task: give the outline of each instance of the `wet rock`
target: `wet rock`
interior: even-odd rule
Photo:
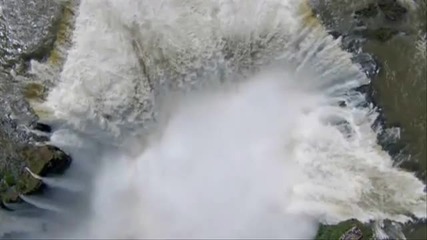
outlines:
[[[0,16],[0,65],[10,65],[15,63],[20,58],[28,59],[33,58],[41,59],[51,47],[55,39],[55,29],[61,13],[61,5],[59,1],[45,0],[0,0],[0,7],[1,11]]]
[[[50,140],[48,136],[40,135],[36,134],[32,134],[32,135],[29,140],[30,140],[31,143],[43,143],[41,144],[48,142]]]
[[[31,147],[22,150],[22,157],[25,159],[26,165],[32,172],[41,176],[45,176],[49,174],[61,174],[70,166],[71,162],[71,158],[61,150],[54,146],[45,145],[47,146]],[[26,171],[23,177],[27,176],[33,178]]]
[[[380,70],[380,67],[378,62],[371,54],[365,53],[360,53],[358,54],[353,56],[352,60],[360,65],[362,70],[366,75],[368,78],[372,79],[379,74]]]
[[[27,167],[34,173],[38,175],[43,176],[54,174],[61,174],[71,165],[71,157],[66,154],[57,147],[47,145],[45,146],[27,146],[20,150],[20,156],[24,164],[18,170],[16,166],[8,166],[8,168],[3,168],[2,178],[0,184],[0,195],[3,201],[7,203],[14,202],[19,202],[19,194],[32,194],[41,192],[44,188],[43,182],[35,178],[27,171],[24,169]]]
[[[355,34],[347,34],[342,36],[342,48],[345,50],[349,52],[355,53],[359,53],[360,52],[364,42],[365,42],[365,39]]]
[[[401,6],[396,0],[381,0],[378,2],[378,6],[382,13],[384,14],[385,18],[391,21],[397,21],[402,19],[408,11],[405,7]]]
[[[329,34],[335,39],[336,39],[341,36],[344,35],[340,32],[335,30],[329,30],[328,33]]]
[[[38,122],[38,124],[37,122],[33,128],[35,130],[41,131],[43,132],[50,133],[52,130],[50,126],[49,125]]]
[[[19,194],[30,194],[40,192],[44,189],[43,183],[31,176],[24,168],[28,167],[33,172],[41,176],[63,173],[69,166],[72,158],[54,146],[42,146],[38,144],[49,140],[49,134],[28,130],[32,129],[47,133],[52,131],[49,125],[37,123],[38,118],[28,101],[42,101],[47,88],[36,81],[30,80],[29,76],[25,75],[26,64],[29,59],[43,59],[48,55],[54,43],[59,41],[57,34],[61,17],[64,13],[63,1],[39,0],[0,0],[0,149],[0,196],[1,202],[0,207],[6,211],[7,203],[14,202],[20,202]]]
[[[382,147],[382,148],[388,152],[392,155],[398,154],[401,150],[403,147],[401,143],[400,142],[400,127],[396,126],[392,127],[390,127],[383,130],[377,135],[378,142]]]

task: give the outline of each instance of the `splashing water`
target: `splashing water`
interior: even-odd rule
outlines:
[[[377,116],[376,110],[366,102],[363,95],[352,89],[370,82],[339,46],[340,42],[329,37],[304,9],[303,1],[228,1],[184,0],[174,1],[134,0],[118,1],[84,0],[80,4],[73,44],[58,83],[51,91],[44,105],[61,124],[51,136],[52,143],[71,153],[74,163],[63,179],[83,182],[88,190],[73,196],[77,199],[68,205],[73,214],[62,213],[54,216],[68,223],[63,227],[48,229],[49,236],[99,238],[142,238],[263,237],[308,239],[315,235],[318,222],[333,223],[352,218],[363,221],[387,219],[403,222],[410,220],[410,216],[426,217],[426,198],[423,184],[412,174],[393,167],[391,157],[376,144],[376,132],[370,127]],[[56,199],[54,194],[44,197]]]

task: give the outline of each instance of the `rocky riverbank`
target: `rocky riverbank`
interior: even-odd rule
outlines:
[[[378,142],[393,158],[396,165],[413,172],[426,183],[425,160],[425,124],[426,120],[425,101],[425,37],[426,33],[425,20],[425,1],[372,0],[360,1],[322,1],[313,0],[313,5],[318,17],[334,37],[342,37],[343,48],[354,54],[354,62],[359,63],[372,83],[359,89],[380,111],[380,115],[372,127],[380,131]],[[316,239],[337,239],[338,235],[345,239],[369,239],[373,237],[371,229],[372,224],[363,225],[355,220],[351,220],[335,225],[321,225]],[[426,238],[425,227],[408,224],[405,233],[411,238]],[[361,230],[362,236],[345,238],[353,227]],[[407,46],[405,51],[393,57],[392,53],[399,49],[402,45]],[[390,106],[394,101],[407,104],[405,106]],[[397,70],[399,76],[396,76],[396,69],[402,69],[401,66],[405,66],[406,71]],[[415,230],[416,233],[411,233],[407,229]],[[414,116],[409,120],[404,116]],[[424,42],[424,47],[418,47]],[[416,141],[411,140],[411,135]],[[408,94],[413,98],[408,98]]]
[[[8,210],[7,203],[20,202],[19,195],[40,194],[45,186],[40,180],[32,176],[27,169],[40,176],[45,176],[61,174],[71,165],[71,157],[60,149],[48,144],[51,127],[40,122],[38,114],[34,110],[31,103],[42,100],[46,94],[46,89],[39,76],[32,74],[29,68],[30,61],[36,61],[45,62],[53,58],[58,62],[57,51],[61,50],[60,45],[64,45],[64,30],[67,26],[65,19],[70,13],[70,5],[76,4],[75,2],[43,0],[31,1],[20,0],[14,1],[0,0],[0,123],[0,144],[1,148],[0,157],[0,191],[1,207]]]

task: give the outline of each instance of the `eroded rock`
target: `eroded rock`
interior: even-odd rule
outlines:
[[[27,146],[20,150],[20,156],[24,164],[18,164],[22,166],[18,170],[17,167],[12,165],[3,170],[2,178],[0,184],[0,194],[3,201],[7,203],[12,202],[19,202],[19,194],[29,194],[38,193],[42,191],[44,187],[43,183],[38,179],[32,176],[25,168],[29,168],[34,173],[40,176],[44,176],[54,174],[61,174],[71,165],[71,157],[56,147],[47,145],[45,146]]]
[[[29,194],[39,192],[45,187],[39,180],[31,176],[24,168],[28,167],[33,173],[42,176],[53,174],[60,174],[68,168],[71,162],[71,158],[61,150],[53,146],[40,145],[49,140],[49,133],[53,129],[49,126],[38,122],[38,117],[30,105],[30,101],[43,102],[47,88],[39,81],[34,81],[26,72],[26,65],[30,59],[44,60],[51,55],[53,46],[59,42],[63,41],[61,33],[65,28],[62,20],[66,14],[70,15],[68,8],[75,5],[78,1],[69,2],[48,0],[0,0],[0,145],[0,197],[1,201],[0,208],[7,210],[7,202],[20,202],[19,194]]]
[[[20,58],[42,58],[51,47],[55,39],[55,29],[59,18],[61,14],[61,5],[59,1],[47,0],[0,0],[0,64],[4,66],[14,64]]]

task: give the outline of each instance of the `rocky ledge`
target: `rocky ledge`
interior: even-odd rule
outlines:
[[[61,174],[71,165],[71,157],[57,147],[47,144],[52,130],[50,126],[39,122],[39,118],[30,105],[30,101],[41,100],[47,89],[39,82],[34,82],[32,78],[28,73],[26,68],[32,59],[47,61],[51,55],[58,41],[63,41],[62,32],[64,28],[62,21],[64,15],[68,14],[69,3],[78,1],[27,0],[0,0],[0,207],[6,210],[12,210],[7,207],[7,203],[14,203],[22,201],[19,196],[42,193],[45,186],[39,177]]]
[[[2,203],[20,202],[19,194],[25,195],[41,193],[44,189],[44,185],[41,180],[31,175],[27,168],[33,173],[39,176],[45,176],[49,174],[61,174],[71,165],[71,159],[72,158],[56,147],[47,145],[45,146],[27,146],[19,150],[18,151],[23,163],[21,168],[17,169],[11,164],[2,168],[2,179],[0,183],[0,195],[2,199]]]

